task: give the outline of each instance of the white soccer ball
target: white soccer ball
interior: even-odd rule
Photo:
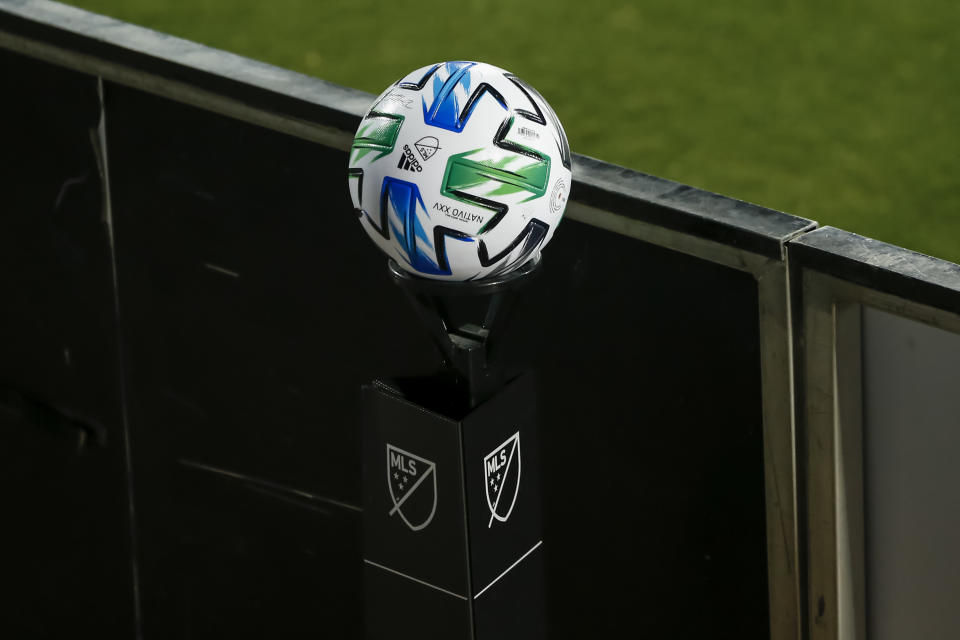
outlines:
[[[410,73],[381,94],[361,121],[350,153],[348,179],[353,205],[363,228],[379,247],[409,273],[433,279],[463,281],[501,276],[536,258],[552,236],[564,212],[571,184],[570,150],[563,128],[550,106],[534,88],[507,71],[484,63],[458,61],[434,64]]]

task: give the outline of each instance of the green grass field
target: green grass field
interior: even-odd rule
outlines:
[[[477,59],[510,69],[537,87],[551,103],[565,124],[573,150],[643,171],[813,219],[960,263],[960,6],[953,0],[847,0],[743,0],[725,3],[682,0],[518,2],[487,0],[397,2],[298,0],[74,0],[77,6],[375,93],[414,68],[439,60]]]

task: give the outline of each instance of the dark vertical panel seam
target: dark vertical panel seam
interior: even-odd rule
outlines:
[[[863,611],[864,638],[873,638],[878,636],[871,627],[871,612],[870,595],[871,573],[869,560],[871,548],[871,538],[868,528],[868,517],[872,511],[866,496],[868,466],[870,459],[868,444],[869,431],[866,427],[867,421],[866,383],[868,351],[865,344],[867,333],[867,321],[864,304],[859,304],[859,314],[860,396],[860,424],[861,436],[860,447],[861,459],[860,480],[862,489],[861,494],[861,499],[863,507],[862,520],[864,536],[863,541],[863,584],[864,588]]]
[[[474,613],[474,586],[472,580],[472,549],[470,543],[469,514],[469,506],[467,502],[467,472],[466,467],[467,461],[463,435],[464,423],[461,419],[458,425],[458,434],[461,475],[460,481],[462,486],[464,526],[466,554],[466,591],[468,611],[469,639],[475,640],[476,636]]]
[[[791,560],[795,565],[797,595],[794,601],[797,606],[796,631],[798,640],[806,640],[807,603],[806,526],[806,500],[805,482],[806,464],[801,460],[805,447],[801,433],[801,418],[798,412],[802,402],[799,389],[802,382],[802,373],[798,364],[803,359],[803,348],[798,348],[797,338],[802,327],[802,300],[799,287],[802,282],[802,274],[793,263],[789,241],[817,229],[817,223],[813,223],[808,227],[795,233],[782,243],[782,258],[785,277],[787,356],[790,402],[790,417],[793,430],[792,436],[794,471],[793,501],[794,519],[793,542],[794,546]]]
[[[119,375],[119,389],[124,447],[130,538],[130,562],[132,578],[135,633],[136,640],[143,640],[139,581],[138,548],[133,479],[132,450],[129,418],[124,335],[121,317],[118,266],[113,218],[107,139],[106,107],[103,77],[97,77],[97,86],[100,109],[100,118],[98,123],[94,145],[100,170],[103,196],[103,221],[107,233],[110,251],[113,286],[113,297],[117,344],[117,367]]]
[[[788,244],[785,261],[787,276],[789,330],[794,399],[793,405],[796,488],[797,569],[800,589],[799,616],[799,631],[801,640],[810,640],[810,613],[808,536],[807,451],[805,368],[806,341],[804,337],[804,272],[795,254],[795,244]]]

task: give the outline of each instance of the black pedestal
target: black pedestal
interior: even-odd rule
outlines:
[[[544,638],[543,563],[540,486],[533,375],[527,373],[514,379],[485,402],[459,416],[454,402],[444,407],[445,385],[441,379],[413,379],[374,383],[363,388],[364,424],[364,538],[366,638],[381,640],[425,639],[530,640]]]

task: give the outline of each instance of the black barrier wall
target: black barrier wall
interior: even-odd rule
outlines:
[[[361,635],[358,438],[360,385],[381,374],[426,372],[437,362],[399,291],[388,280],[384,260],[357,228],[342,179],[346,158],[339,137],[348,141],[369,96],[319,91],[332,107],[247,84],[243,75],[257,64],[211,51],[208,68],[183,66],[167,54],[204,48],[152,34],[155,51],[130,51],[132,27],[112,27],[112,35],[83,36],[59,23],[65,8],[29,2],[17,15],[2,14],[8,45],[54,62],[33,62],[11,52],[2,56],[43,87],[63,72],[56,63],[95,58],[101,74],[87,75],[93,121],[102,118],[102,202],[91,204],[89,216],[100,225],[97,246],[112,242],[114,270],[91,276],[109,295],[85,305],[120,321],[106,336],[121,341],[123,379],[114,381],[113,411],[124,416],[129,452],[118,437],[103,449],[129,465],[134,516],[129,532],[121,503],[113,532],[137,547],[127,579],[135,581],[135,602],[126,608],[146,637],[314,633],[346,638]],[[544,466],[548,622],[551,638],[636,633],[652,635],[766,637],[770,627],[765,496],[760,311],[757,276],[741,264],[779,263],[783,239],[810,223],[578,157],[575,201],[666,234],[658,244],[689,243],[685,252],[598,227],[588,209],[572,213],[550,246],[543,277],[518,310],[506,347],[515,361],[538,371]],[[38,166],[20,180],[21,189],[45,181],[63,185],[64,178]],[[14,382],[42,392],[47,378],[32,383],[16,365],[9,372]],[[290,121],[316,121],[310,136],[291,135]],[[68,10],[94,33],[104,20]],[[88,592],[97,591],[107,575],[90,574]],[[76,104],[62,100],[53,109],[72,114]],[[288,88],[293,82],[274,69],[275,83]],[[39,539],[26,546],[39,555],[47,546]],[[113,488],[122,495],[128,488],[121,474]],[[41,250],[58,256],[55,244]]]
[[[53,3],[30,1],[0,5],[0,70],[21,89],[0,107],[11,206],[0,209],[1,259],[0,417],[4,484],[18,529],[13,579],[23,585],[0,619],[21,637],[98,634],[103,637],[362,637],[360,454],[360,385],[378,376],[424,373],[437,359],[379,253],[357,227],[345,184],[346,148],[372,96]],[[576,155],[569,212],[544,256],[543,275],[524,296],[504,345],[515,364],[536,370],[542,452],[548,637],[652,637],[803,638],[817,631],[820,596],[809,584],[821,569],[802,541],[815,538],[808,523],[806,413],[796,413],[792,352],[806,299],[796,287],[806,276],[787,267],[787,245],[816,225],[798,218]],[[801,365],[797,390],[802,398],[808,385]]]

